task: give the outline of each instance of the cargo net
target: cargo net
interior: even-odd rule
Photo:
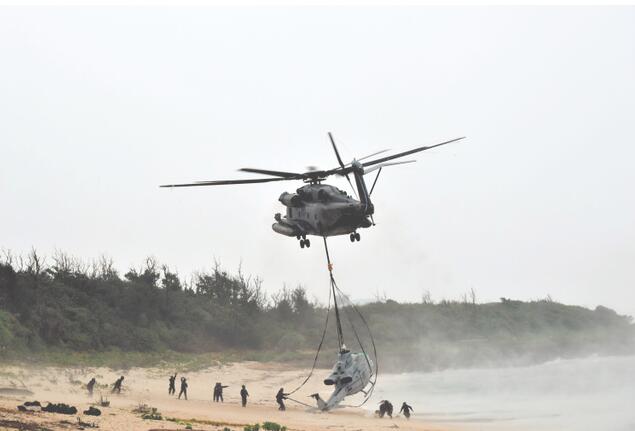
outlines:
[[[289,397],[303,387],[312,377],[318,362],[319,356],[325,341],[332,309],[334,313],[338,345],[338,352],[344,348],[344,332],[342,324],[353,333],[356,342],[364,357],[371,372],[370,387],[363,392],[365,396],[361,403],[353,405],[342,404],[341,407],[361,407],[370,399],[375,388],[378,375],[378,361],[376,345],[371,330],[364,316],[346,294],[341,291],[337,284],[333,275],[333,268],[326,238],[324,237],[324,243],[330,281],[329,297],[324,327],[316,352],[310,372],[299,386],[286,394],[289,400],[306,406],[314,407],[306,403]],[[360,337],[360,332],[368,336],[372,353],[373,363],[370,359],[368,346],[365,346]]]

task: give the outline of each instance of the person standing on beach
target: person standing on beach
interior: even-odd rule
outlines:
[[[178,399],[181,399],[181,397],[183,394],[186,401],[187,399],[187,390],[188,386],[187,381],[185,377],[181,377],[181,381],[180,392],[178,396]]]
[[[285,411],[286,409],[284,402],[285,399],[287,399],[287,394],[285,394],[283,388],[280,388],[277,394],[276,395],[276,402],[278,403],[280,412],[281,411]]]
[[[404,415],[408,420],[410,417],[410,412],[415,410],[410,406],[405,402],[404,401],[401,407],[400,412],[401,413],[402,411]]]
[[[247,398],[249,395],[247,390],[246,389],[245,385],[242,385],[242,387],[240,393],[242,403],[242,407],[246,407],[247,402]]]
[[[218,402],[219,400],[219,388],[220,384],[221,383],[217,382],[214,387],[213,390],[213,402]]]
[[[116,391],[119,395],[121,393],[122,385],[123,379],[124,381],[124,376],[119,376],[121,377],[117,379],[114,384],[111,393],[115,393]]]
[[[223,389],[228,387],[227,385],[223,385],[220,383],[218,383],[218,397],[220,402],[224,402],[223,395]]]
[[[169,377],[169,395],[171,395],[175,394],[175,380],[177,375],[175,372],[175,374]]]
[[[88,382],[87,387],[87,389],[90,396],[94,395],[93,394],[93,390],[96,383],[96,379],[94,377]]]
[[[223,395],[223,389],[229,387],[225,385],[223,385],[219,382],[217,382],[214,387],[213,394],[213,401],[216,402],[224,402]]]

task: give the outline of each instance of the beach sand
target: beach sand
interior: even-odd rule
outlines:
[[[309,370],[292,369],[286,364],[244,362],[217,366],[194,372],[178,372],[176,388],[178,394],[180,376],[188,378],[188,401],[168,395],[168,376],[176,370],[159,368],[133,368],[126,370],[114,370],[106,368],[66,368],[54,367],[36,368],[9,366],[0,367],[0,387],[25,385],[33,395],[0,393],[0,430],[31,429],[44,429],[59,430],[78,429],[78,418],[87,423],[98,425],[99,429],[116,431],[165,429],[182,431],[189,423],[194,430],[221,430],[225,427],[241,431],[245,425],[271,421],[285,426],[290,430],[367,431],[392,429],[437,431],[441,429],[416,418],[409,421],[402,417],[380,419],[362,408],[347,407],[330,412],[320,412],[287,400],[287,411],[278,411],[274,398],[280,386],[290,391],[302,382]],[[19,412],[16,407],[25,401],[39,400],[44,406],[47,402],[70,404],[78,408],[78,415],[68,415],[40,412]],[[324,399],[331,393],[320,381],[329,371],[318,369],[307,384],[291,397],[312,405],[311,393],[320,392]],[[144,420],[133,410],[143,404],[156,408],[164,420]],[[224,390],[224,403],[212,403],[212,389],[215,381],[230,386]],[[109,393],[113,383],[120,374],[125,377],[122,393],[118,395]],[[247,408],[241,407],[239,392],[242,383],[246,385],[250,395]],[[91,405],[95,405],[103,411],[99,418],[81,414]],[[86,393],[85,384],[94,376],[98,381],[92,398]],[[98,407],[101,394],[110,401],[110,407]],[[362,400],[358,394],[351,402]],[[393,403],[398,410],[397,399]]]

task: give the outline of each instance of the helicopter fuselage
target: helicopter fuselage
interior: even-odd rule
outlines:
[[[327,401],[323,400],[318,393],[310,395],[316,400],[318,408],[323,411],[331,410],[339,405],[345,397],[353,395],[362,392],[366,395],[365,389],[371,381],[373,374],[372,368],[373,362],[362,352],[356,354],[346,350],[340,352],[337,360],[331,374],[324,381],[324,385],[333,385],[335,389]]]
[[[278,200],[286,207],[286,213],[284,217],[279,213],[275,215],[276,222],[271,227],[277,233],[291,237],[303,237],[310,235],[326,237],[331,236],[351,234],[360,228],[366,228],[373,225],[369,217],[373,212],[372,202],[364,203],[351,197],[341,190],[331,185],[325,184],[308,184],[298,189],[295,193],[283,193]]]

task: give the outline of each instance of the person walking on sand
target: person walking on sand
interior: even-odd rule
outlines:
[[[87,389],[90,396],[94,395],[93,394],[93,390],[96,383],[96,380],[94,376],[88,383],[87,385]]]
[[[248,391],[246,389],[245,385],[242,385],[242,387],[240,393],[242,403],[242,407],[246,407],[247,402],[247,398],[249,395]]]
[[[287,394],[285,394],[283,388],[280,388],[277,394],[276,395],[276,402],[278,403],[279,407],[278,409],[281,411],[285,411],[286,409],[284,402],[285,399],[287,399]]]
[[[379,417],[382,418],[386,415],[388,415],[391,419],[392,417],[393,409],[393,405],[387,400],[382,400],[379,406]]]
[[[404,416],[408,419],[409,419],[411,414],[410,412],[415,410],[410,406],[405,402],[404,401],[401,407],[400,412],[400,413],[403,412]]]
[[[113,385],[113,389],[112,389],[111,393],[115,393],[116,391],[119,395],[121,393],[123,380],[124,380],[124,376],[119,376],[121,377],[117,379]]]
[[[187,388],[188,386],[187,381],[185,377],[181,377],[181,381],[180,392],[178,396],[178,399],[181,399],[181,397],[183,394],[186,401],[187,399]]]
[[[168,389],[169,395],[171,395],[175,394],[175,381],[177,374],[176,372],[175,374],[169,377],[169,391]]]

